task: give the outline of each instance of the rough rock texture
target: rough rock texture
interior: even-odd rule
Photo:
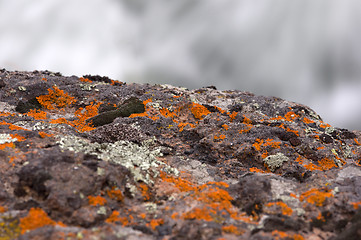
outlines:
[[[248,92],[234,91],[219,91],[214,87],[191,90],[167,85],[127,84],[100,76],[66,77],[48,71],[10,72],[3,69],[0,73],[0,239],[225,239],[361,239],[361,166],[361,133],[332,127],[326,123],[311,109],[303,105],[273,97],[256,96]]]

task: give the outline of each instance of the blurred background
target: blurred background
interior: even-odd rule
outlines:
[[[181,0],[177,1],[161,0],[20,0],[0,0],[0,68],[11,70],[49,70],[64,74],[81,76],[85,74],[104,75],[120,81],[146,83],[165,83],[186,87],[190,89],[213,85],[221,90],[234,89],[252,92],[259,95],[275,96],[307,105],[314,109],[325,121],[336,127],[361,130],[361,36],[361,1],[357,0],[209,0]]]

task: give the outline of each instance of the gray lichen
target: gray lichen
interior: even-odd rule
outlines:
[[[126,141],[121,140],[114,143],[92,143],[78,137],[72,136],[61,136],[57,142],[61,148],[76,152],[80,152],[97,156],[100,159],[124,166],[125,167],[130,170],[134,177],[135,182],[140,180],[146,183],[152,183],[151,177],[159,174],[156,168],[162,165],[167,172],[173,172],[177,173],[177,170],[172,168],[164,163],[157,160],[157,157],[162,156],[161,149],[159,148],[150,149],[150,140],[143,142],[143,144],[139,145]]]
[[[278,153],[274,155],[271,155],[263,159],[263,160],[267,165],[272,172],[274,172],[276,169],[277,168],[282,166],[283,162],[287,162],[289,159],[288,157],[281,153]]]

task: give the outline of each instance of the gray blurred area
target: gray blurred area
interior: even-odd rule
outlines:
[[[276,96],[308,105],[321,115],[325,121],[337,127],[353,129],[361,129],[361,35],[361,1],[356,0],[172,0],[34,0],[0,0],[0,67],[12,70],[45,70],[58,71],[65,75],[99,74],[127,82],[165,83],[192,88],[214,85],[220,90],[235,89],[254,92],[259,95]]]

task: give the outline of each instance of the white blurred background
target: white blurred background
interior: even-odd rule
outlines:
[[[214,85],[219,89],[236,89],[254,92],[259,95],[277,96],[285,99],[302,103],[311,107],[327,122],[337,127],[361,130],[361,36],[361,0],[355,0],[173,0],[10,0],[0,0],[0,68],[11,70],[48,70],[70,75],[99,74],[130,83],[135,82],[165,83],[192,88]]]

